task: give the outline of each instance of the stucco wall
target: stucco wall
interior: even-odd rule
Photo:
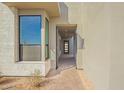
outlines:
[[[66,3],[69,7],[69,22],[72,23],[76,23],[78,24],[77,35],[79,35],[80,38],[84,39],[84,44],[83,49],[78,49],[77,59],[80,60],[79,63],[83,62],[83,67],[87,73],[88,76],[90,80],[94,83],[95,89],[123,89],[124,84],[123,80],[124,76],[123,71],[123,31],[124,27],[123,24],[123,17],[124,13],[122,11],[124,8],[124,4],[122,3],[75,3]],[[80,41],[79,38],[77,42],[79,45]]]
[[[82,11],[82,21],[84,41],[83,58],[83,66],[88,75],[89,78],[93,83],[95,87],[95,89],[109,89],[109,84],[110,66],[110,34],[109,25],[110,21],[108,17],[109,17],[108,14],[109,12],[104,3],[85,3],[81,5],[84,9]]]
[[[56,63],[56,25],[59,24],[65,24],[69,23],[73,24],[77,24],[77,31],[76,31],[78,36],[77,40],[78,46],[79,44],[76,57],[77,55],[77,64],[78,68],[82,68],[86,71],[89,78],[93,83],[95,87],[95,89],[124,89],[124,79],[123,81],[124,75],[123,71],[124,69],[123,58],[124,52],[123,48],[124,44],[124,40],[123,38],[124,30],[123,32],[124,26],[123,27],[124,22],[123,20],[124,18],[124,12],[123,14],[124,4],[122,3],[114,3],[116,4],[108,3],[67,3],[65,4],[69,7],[67,11],[67,8],[62,8],[63,6],[62,4],[61,8],[62,12],[62,17],[54,18],[50,18],[50,54],[51,62],[55,67]],[[42,65],[42,63],[15,63],[14,44],[15,37],[14,34],[15,28],[14,26],[15,22],[14,18],[17,11],[14,7],[10,9],[0,3],[0,71],[1,71],[5,72],[2,74],[13,75],[20,75],[21,72],[23,76],[24,75],[28,75],[36,69],[42,69],[40,70],[46,69],[45,66],[50,67],[48,64]],[[84,44],[82,48],[80,48],[80,44],[82,39],[84,39]],[[63,15],[65,13],[67,13],[68,10],[68,13],[67,15]],[[48,68],[46,71],[48,72]]]
[[[70,55],[74,56],[74,45],[75,47],[74,42],[74,37],[71,37],[69,41],[69,45],[71,45],[69,47],[70,51]]]
[[[82,31],[83,28],[81,18],[82,15],[81,15],[83,7],[82,9],[81,4],[83,3],[78,2],[72,3],[68,2],[70,3],[67,2],[65,3],[68,7],[68,20],[70,24],[77,24],[76,35],[77,33],[77,49],[76,60],[77,68],[79,69],[83,69],[83,48],[80,48],[80,42],[81,44],[80,39],[83,39],[83,29]]]
[[[42,61],[44,62],[39,61],[25,62],[15,62],[19,59],[18,58],[16,55],[18,54],[18,52],[15,46],[18,46],[15,44],[19,41],[17,39],[18,29],[17,31],[18,27],[18,24],[16,19],[19,19],[17,18],[18,14],[18,10],[16,8],[12,7],[8,7],[1,3],[0,4],[0,60],[1,58],[0,63],[0,73],[1,71],[3,75],[12,76],[29,76],[36,70],[40,70],[41,74],[41,75],[45,76],[48,72],[50,68],[50,62],[48,59],[46,62]],[[39,11],[35,11],[35,13],[41,13],[39,14],[43,13]],[[32,12],[34,13],[33,10]],[[30,11],[29,13],[31,13]],[[47,65],[47,69],[46,67]]]
[[[110,73],[110,82],[109,80],[110,85],[110,89],[124,89],[124,35],[123,37],[124,33],[124,11],[123,13],[124,7],[124,3],[111,3],[107,5],[110,7],[110,14],[111,26],[110,24],[111,28],[111,58]]]
[[[124,13],[122,12],[124,8],[124,3],[82,3],[79,5],[78,3],[79,8],[81,8],[82,9],[80,13],[81,17],[78,17],[79,21],[79,25],[80,24],[82,28],[80,29],[82,34],[79,35],[84,38],[84,46],[82,52],[78,52],[79,56],[81,54],[83,55],[76,57],[78,58],[82,57],[83,67],[85,71],[86,71],[89,78],[93,83],[95,87],[95,89],[124,89],[124,79],[123,81],[124,76],[123,69],[124,71],[123,56],[124,55],[123,48],[124,43],[123,35],[124,25],[123,27],[124,21],[123,22],[124,17]]]
[[[57,47],[56,45],[57,49],[57,53],[56,57],[57,55],[57,60],[59,60],[59,58],[61,54],[61,48],[60,50],[61,46],[60,43],[61,45],[61,37],[58,31],[57,32],[57,45],[56,43]],[[55,64],[51,64],[53,66],[51,67],[55,67],[53,65]],[[59,61],[57,61],[57,62],[58,62]]]
[[[50,40],[49,38],[50,46],[50,53],[51,65],[52,67],[51,68],[55,69],[56,67],[56,28],[57,24],[68,24],[68,15],[67,17],[68,13],[67,15],[68,8],[66,7],[65,6],[62,2],[60,5],[61,6],[60,9],[61,17],[51,18],[50,19],[50,32],[49,30],[50,38],[49,36]]]

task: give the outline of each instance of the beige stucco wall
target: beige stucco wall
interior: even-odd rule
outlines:
[[[69,51],[70,53],[69,54],[73,56],[74,56],[74,46],[75,48],[74,41],[74,37],[72,37],[69,39],[69,43],[70,47],[69,45]]]
[[[61,17],[54,18],[50,18],[50,50],[50,56],[52,67],[53,68],[55,68],[56,64],[56,25],[59,24],[65,24],[69,23],[73,24],[77,24],[77,37],[78,35],[77,42],[78,46],[77,47],[77,64],[78,68],[83,68],[87,74],[88,78],[92,81],[95,87],[95,89],[124,89],[124,82],[123,78],[124,78],[123,68],[124,66],[123,61],[124,49],[123,51],[124,41],[123,37],[124,31],[123,32],[124,26],[123,27],[124,22],[124,15],[123,11],[124,7],[124,3],[71,3],[66,3],[67,7],[68,6],[68,11],[67,9],[63,4],[60,9],[61,11],[62,9],[62,13]],[[14,35],[15,28],[14,24],[15,24],[14,18],[15,18],[16,11],[15,7],[10,9],[0,3],[0,71],[1,71],[5,72],[2,74],[13,75],[20,75],[20,73],[24,75],[28,75],[36,69],[41,69],[41,71],[44,71],[46,65],[50,70],[50,65],[48,64],[42,65],[42,63],[15,63],[14,57],[15,53],[14,44],[15,40]],[[82,39],[84,39],[84,44],[82,48],[81,46]],[[47,68],[43,74],[48,72]],[[66,15],[63,14],[65,13]]]
[[[83,58],[83,67],[87,73],[89,78],[93,83],[95,87],[95,89],[109,89],[109,85],[110,67],[110,33],[109,24],[110,22],[108,14],[109,12],[108,8],[106,7],[104,3],[85,3],[81,5],[84,9],[82,11],[82,21],[84,41]]]
[[[84,44],[83,49],[78,49],[77,56],[78,61],[79,65],[82,65],[88,76],[91,81],[93,82],[95,89],[124,89],[124,82],[123,77],[124,79],[123,66],[124,68],[123,63],[123,41],[124,43],[123,35],[124,13],[122,12],[124,8],[124,3],[65,3],[68,5],[69,9],[69,16],[68,14],[69,22],[72,23],[76,23],[78,24],[77,31],[77,35],[80,35],[80,38],[84,39]],[[78,38],[77,42],[80,46],[80,41]]]
[[[56,67],[56,26],[59,24],[68,24],[68,13],[67,15],[68,11],[67,13],[68,9],[65,5],[66,4],[62,3],[60,5],[60,9],[61,17],[51,18],[50,19],[50,28],[49,35],[50,33],[49,39],[50,37],[49,41],[50,47],[50,53],[51,65],[52,67],[50,68],[55,69]]]
[[[76,58],[77,56],[76,60],[77,68],[79,69],[83,69],[83,59],[82,54],[83,48],[80,48],[80,43],[79,45],[80,41],[79,39],[83,39],[83,29],[82,31],[83,26],[82,28],[81,17],[82,15],[81,14],[82,6],[81,8],[81,3],[79,2],[77,3],[66,3],[66,4],[68,7],[68,20],[70,24],[77,24],[77,28],[76,32],[77,36],[77,53]]]
[[[50,68],[50,60],[45,61],[44,59],[45,55],[44,56],[45,52],[43,51],[42,52],[42,59],[44,60],[40,61],[22,62],[15,62],[18,61],[18,57],[15,55],[18,55],[17,47],[18,39],[18,13],[19,15],[26,14],[39,14],[44,15],[43,19],[41,20],[45,20],[45,16],[48,17],[46,13],[44,11],[40,10],[34,10],[26,11],[28,10],[22,11],[18,11],[16,8],[12,7],[8,7],[1,3],[0,4],[0,60],[0,71],[1,71],[3,75],[12,76],[30,76],[35,70],[39,70],[41,73],[41,75],[45,76],[48,72]],[[41,31],[44,32],[45,25],[43,23]],[[45,43],[46,42],[42,42],[42,46],[43,50],[44,50]],[[42,39],[45,41],[45,37],[42,36]],[[42,35],[44,34],[46,33],[42,33]]]
[[[60,57],[62,51],[61,50],[60,48],[62,47],[59,45],[63,42],[61,42],[61,37],[60,34],[57,32],[57,46],[56,47],[57,47],[57,60],[59,60],[59,57]],[[52,64],[52,65],[54,65]],[[53,66],[52,67],[53,67]]]
[[[78,52],[79,56],[81,54],[83,55],[76,57],[78,58],[82,57],[83,67],[85,71],[86,71],[89,78],[93,83],[95,87],[95,89],[124,89],[124,82],[123,77],[124,79],[123,66],[124,68],[123,61],[124,60],[123,57],[124,53],[123,52],[123,43],[124,41],[123,36],[124,32],[123,34],[124,25],[123,27],[124,21],[123,22],[124,17],[124,13],[122,12],[124,8],[124,3],[80,3],[82,4],[78,4],[78,5],[81,10],[80,15],[82,16],[77,18],[80,19],[79,25],[80,23],[81,27],[81,37],[85,38],[84,39],[84,47],[82,51],[82,53]],[[75,11],[73,10],[72,10],[73,12]]]
[[[123,37],[124,33],[124,11],[123,13],[124,7],[124,3],[111,3],[107,5],[111,7],[109,7],[110,9],[110,15],[111,25],[110,23],[111,29],[111,58],[110,73],[110,82],[109,80],[110,85],[110,89],[124,89],[124,71],[123,73],[124,69],[124,35]]]

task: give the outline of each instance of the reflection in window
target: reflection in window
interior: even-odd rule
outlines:
[[[41,44],[41,21],[40,18],[41,20],[40,16],[20,16],[20,44]]]
[[[30,61],[34,61],[41,60],[41,16],[34,16],[22,15],[24,16],[19,16],[20,24],[19,22],[20,26],[19,24],[20,28],[19,26],[20,30],[20,60]]]

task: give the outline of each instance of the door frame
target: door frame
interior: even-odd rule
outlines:
[[[58,69],[58,58],[57,54],[58,56],[57,46],[58,42],[57,44],[58,37],[57,39],[58,32],[57,25],[56,28],[56,69]]]

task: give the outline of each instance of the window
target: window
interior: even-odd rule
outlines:
[[[21,61],[37,61],[41,60],[41,19],[42,21],[41,16],[37,15],[36,16],[28,15],[22,15],[20,16],[19,17],[19,23],[20,39],[20,43],[19,45],[20,49],[20,53],[19,57]]]
[[[48,59],[49,57],[49,23],[48,19],[45,19],[45,58]]]

